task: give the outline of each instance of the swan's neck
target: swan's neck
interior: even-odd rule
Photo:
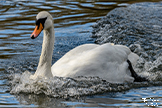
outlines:
[[[54,27],[50,27],[49,29],[43,31],[44,35],[43,39],[42,50],[41,55],[39,61],[39,62],[36,73],[34,73],[40,76],[46,77],[50,77],[52,76],[51,69],[52,56],[54,47],[54,42],[55,38],[54,33]]]

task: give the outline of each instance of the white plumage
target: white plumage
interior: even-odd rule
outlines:
[[[101,45],[91,44],[87,44],[81,45],[75,48],[68,52],[61,58],[51,67],[52,56],[54,45],[54,29],[52,16],[47,12],[45,11],[41,11],[37,16],[37,22],[40,19],[45,19],[45,22],[39,22],[44,26],[43,29],[44,35],[42,47],[42,51],[37,69],[37,70],[33,76],[30,77],[34,79],[39,76],[49,78],[47,77],[57,76],[66,77],[87,76],[97,76],[104,79],[108,81],[108,82],[115,83],[133,82],[134,80],[128,67],[129,66],[127,62],[128,58],[132,63],[134,65],[135,65],[138,58],[138,55],[132,53],[128,47],[121,45],[114,45],[110,43],[105,44]],[[38,37],[36,36],[40,35],[33,32],[31,36],[33,38]],[[36,24],[36,26],[40,26],[38,25]]]

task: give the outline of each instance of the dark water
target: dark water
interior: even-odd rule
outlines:
[[[44,10],[49,11],[52,15],[54,19],[55,24],[55,34],[56,38],[55,47],[53,58],[53,63],[71,49],[79,45],[86,43],[93,43],[94,39],[90,38],[92,30],[91,26],[98,20],[107,14],[111,10],[115,8],[120,7],[126,6],[133,3],[142,2],[157,2],[161,0],[125,0],[108,1],[102,0],[95,1],[91,0],[83,0],[81,1],[77,0],[73,1],[69,0],[67,1],[59,0],[61,1],[43,0],[38,1],[34,0],[33,1],[25,0],[9,0],[11,1],[4,0],[0,0],[0,74],[0,107],[64,107],[110,107],[114,106],[119,107],[126,107],[137,106],[141,107],[151,105],[153,99],[154,101],[154,105],[162,105],[162,91],[160,86],[154,87],[148,87],[136,88],[125,91],[119,92],[107,92],[103,94],[94,95],[90,96],[85,96],[74,98],[68,98],[64,99],[56,98],[42,94],[37,95],[35,94],[29,94],[23,93],[14,95],[10,93],[10,83],[9,85],[10,78],[9,76],[13,73],[22,73],[27,70],[31,72],[35,72],[41,51],[42,38],[42,34],[35,40],[31,40],[29,37],[33,30],[34,29],[35,17],[38,12]],[[147,104],[145,103],[143,98],[147,98]],[[154,100],[158,100],[157,102]]]

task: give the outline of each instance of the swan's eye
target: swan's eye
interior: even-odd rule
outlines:
[[[36,25],[38,25],[38,28],[39,30],[40,22],[43,26],[44,29],[44,24],[47,18],[46,16],[45,18],[41,18],[37,20],[36,21]]]

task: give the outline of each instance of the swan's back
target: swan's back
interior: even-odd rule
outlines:
[[[128,62],[127,64],[128,55],[131,55],[131,57],[137,58],[139,57],[135,54],[131,54],[133,53],[125,46],[119,45],[113,45],[109,43],[106,44],[101,45],[89,44],[85,44],[77,47],[73,49],[67,53],[59,60],[52,66],[52,72],[53,76],[71,77],[82,76],[98,76],[110,82],[115,83],[122,83],[127,81],[129,82],[133,82],[135,78],[131,77],[131,74],[128,68]],[[133,62],[137,60],[135,58]]]

